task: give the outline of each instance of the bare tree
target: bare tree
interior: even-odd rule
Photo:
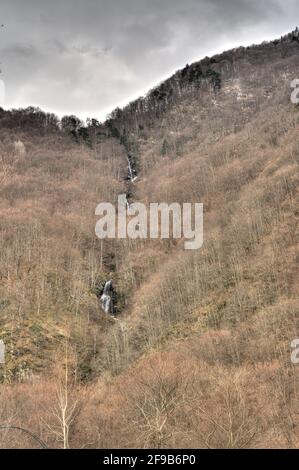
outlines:
[[[56,395],[56,402],[53,407],[52,413],[51,413],[53,422],[49,423],[46,423],[48,429],[56,438],[58,442],[62,445],[63,449],[69,449],[69,443],[70,433],[74,424],[80,408],[80,399],[74,398],[75,392],[75,388],[74,383],[70,380],[68,346],[66,345],[65,361],[64,370],[61,376],[58,380]]]

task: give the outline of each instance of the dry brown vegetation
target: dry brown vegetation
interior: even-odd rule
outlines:
[[[89,148],[54,130],[39,136],[20,129],[13,132],[3,128],[0,133],[0,334],[7,346],[6,363],[0,370],[0,424],[18,426],[30,430],[51,447],[105,448],[128,447],[200,447],[207,448],[298,447],[299,366],[290,362],[290,342],[299,335],[297,246],[299,127],[299,111],[290,101],[290,81],[299,74],[298,42],[238,50],[216,58],[213,67],[222,74],[221,90],[215,90],[207,80],[199,87],[188,87],[161,111],[143,112],[133,120],[130,108],[117,114],[109,125],[118,128],[115,136],[108,135]],[[127,191],[122,176],[126,168],[125,148],[117,132],[126,125],[138,157],[139,178],[135,184],[133,197],[144,202],[204,202],[204,247],[199,251],[187,253],[179,241],[98,241],[94,234],[94,209],[100,201],[115,201],[118,194]],[[101,312],[95,292],[104,280],[112,276],[119,296],[119,314],[115,320]],[[0,431],[0,447],[38,447],[37,441],[22,432],[6,428]]]

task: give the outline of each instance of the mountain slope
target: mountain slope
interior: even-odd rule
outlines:
[[[1,139],[1,334],[7,345],[7,362],[2,372],[2,420],[13,420],[36,431],[51,446],[61,446],[61,434],[52,432],[58,425],[53,410],[57,404],[56,390],[64,382],[61,373],[68,363],[70,396],[79,409],[72,422],[68,445],[96,447],[292,447],[297,446],[298,370],[290,358],[290,343],[298,334],[298,272],[296,261],[299,118],[298,109],[290,100],[290,83],[299,73],[299,43],[295,32],[278,41],[230,51],[187,67],[142,98],[122,110],[116,110],[103,125],[89,127],[84,135],[75,131],[76,142],[57,127],[35,133],[12,115],[2,116]],[[120,193],[126,193],[130,199],[145,202],[202,202],[204,206],[204,247],[198,251],[186,252],[181,241],[108,240],[101,243],[94,235],[94,209],[100,201],[115,202]],[[112,276],[117,294],[117,318],[112,319],[100,310],[98,299],[105,281]],[[7,435],[0,442],[2,446],[32,446],[31,442]],[[133,182],[126,179],[128,157],[139,177]],[[17,405],[21,395],[25,405],[20,409]],[[33,405],[38,410],[34,418],[31,412]]]

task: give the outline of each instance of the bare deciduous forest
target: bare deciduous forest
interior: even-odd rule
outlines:
[[[74,115],[59,119],[35,108],[0,112],[0,336],[6,344],[6,363],[0,367],[0,448],[33,448],[41,446],[33,436],[9,427],[28,429],[50,448],[291,448],[299,446],[299,366],[291,362],[291,341],[299,336],[298,311],[298,254],[297,250],[299,123],[299,108],[290,101],[290,83],[299,73],[299,38],[293,33],[281,39],[257,46],[241,47],[185,67],[139,100],[113,112],[103,124],[91,119],[85,126]],[[202,202],[204,206],[204,246],[198,251],[186,252],[182,240],[100,240],[95,235],[95,208],[100,201],[116,202],[118,194],[127,193],[134,200],[145,202]],[[114,279],[116,317],[101,311],[99,298],[107,279]],[[126,181],[127,158],[133,156],[138,178],[133,185]]]

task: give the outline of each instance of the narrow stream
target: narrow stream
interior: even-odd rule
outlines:
[[[100,303],[102,308],[105,312],[105,313],[113,315],[114,311],[113,300],[113,285],[112,280],[110,280],[106,282],[104,287],[103,292],[100,298]]]

